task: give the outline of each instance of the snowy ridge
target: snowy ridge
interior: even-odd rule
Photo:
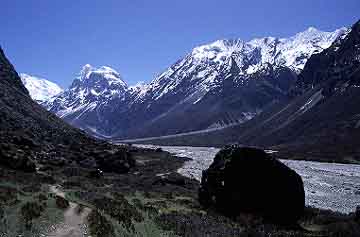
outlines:
[[[127,85],[123,80],[118,72],[110,67],[106,66],[102,66],[98,68],[94,68],[89,64],[85,64],[87,65],[84,65],[78,77],[77,77],[80,81],[84,82],[86,80],[91,80],[91,76],[96,75],[98,75],[106,79],[109,85],[116,84],[120,85],[124,87],[127,87]]]
[[[218,40],[212,43],[199,46],[194,48],[189,54],[169,68],[151,82],[144,93],[144,89],[138,99],[140,100],[145,96],[151,94],[152,99],[156,100],[173,91],[185,80],[190,80],[194,90],[203,90],[207,92],[229,76],[230,70],[235,65],[239,70],[237,74],[247,76],[258,72],[267,68],[269,63],[274,67],[287,67],[298,73],[302,70],[305,64],[312,54],[318,53],[327,48],[340,36],[344,35],[348,32],[346,28],[341,28],[332,32],[326,32],[310,27],[305,31],[297,34],[289,38],[281,38],[267,37],[254,39],[246,43],[240,39],[230,40]]]
[[[41,102],[49,100],[50,98],[55,96],[61,93],[63,90],[60,86],[52,82],[42,78],[40,78],[23,73],[22,74],[21,72],[20,77],[24,85],[27,89],[32,99]]]

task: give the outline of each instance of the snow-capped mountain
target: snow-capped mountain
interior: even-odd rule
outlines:
[[[52,98],[43,105],[51,111],[56,113],[60,117],[71,122],[71,123],[84,129],[92,130],[93,128],[96,134],[96,124],[106,124],[107,118],[103,117],[104,111],[111,111],[114,109],[112,103],[114,100],[124,101],[128,92],[128,87],[117,71],[107,66],[104,66],[96,68],[88,64],[82,67],[82,69],[69,88],[57,96]],[[90,122],[85,127],[81,125],[82,121],[88,119]]]
[[[22,74],[21,72],[20,77],[24,85],[27,89],[32,99],[39,102],[43,102],[49,100],[50,98],[55,96],[61,93],[63,90],[60,86],[52,82],[42,78],[40,78],[23,73]]]
[[[96,68],[86,65],[70,88],[53,100],[50,100],[46,107],[73,124],[99,136],[120,138],[156,136],[220,127],[249,120],[274,101],[286,100],[289,88],[295,81],[298,75],[311,55],[318,53],[330,46],[334,40],[348,31],[344,27],[333,32],[323,32],[311,27],[305,31],[288,38],[267,37],[246,42],[239,39],[233,40],[219,40],[212,43],[196,47],[188,54],[158,76],[147,85],[141,84],[129,87],[113,69],[106,67]]]
[[[292,100],[285,102],[276,103],[263,111],[261,115],[243,124],[215,131],[186,135],[174,138],[170,141],[158,140],[158,144],[205,146],[220,146],[230,143],[237,143],[271,148],[278,151],[276,155],[280,157],[300,159],[314,159],[333,162],[350,162],[354,160],[360,160],[360,38],[360,19],[348,33],[336,39],[330,47],[317,54],[313,55],[307,62],[291,90]]]
[[[184,78],[191,76],[191,81],[196,85],[201,84],[201,89],[207,91],[214,86],[225,79],[220,72],[229,71],[234,62],[239,70],[239,75],[250,75],[260,71],[269,64],[275,67],[286,67],[298,73],[302,70],[307,60],[313,53],[318,53],[327,48],[331,45],[333,41],[346,32],[347,28],[343,28],[330,32],[324,32],[311,27],[310,28],[289,38],[280,38],[268,37],[256,39],[246,42],[240,39],[232,40],[220,40],[194,48],[191,53],[164,72],[149,84],[148,92],[155,91],[153,100],[159,98],[170,91],[175,89],[178,84],[182,82]],[[163,87],[164,83],[168,86]]]

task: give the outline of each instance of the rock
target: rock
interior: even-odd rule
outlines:
[[[99,179],[100,178],[103,176],[103,172],[99,169],[95,169],[90,171],[89,172],[88,177],[91,178]]]
[[[48,165],[42,165],[38,167],[38,171],[44,172],[53,171],[54,170],[52,166]]]
[[[85,171],[80,168],[74,165],[73,166],[65,168],[63,171],[64,174],[68,177],[77,176],[81,176],[84,172]]]
[[[57,195],[56,198],[56,204],[58,208],[64,209],[68,208],[70,204],[69,203],[67,200],[62,197]]]
[[[0,222],[4,216],[4,211],[2,206],[0,204]]]
[[[360,223],[360,205],[356,207],[355,214],[355,220]]]
[[[63,167],[67,162],[67,160],[66,159],[62,157],[53,156],[49,159],[47,159],[47,164],[59,167]]]
[[[177,173],[172,173],[168,175],[159,176],[159,178],[158,179],[154,181],[153,185],[161,184],[162,185],[169,184],[179,186],[185,186],[186,184],[186,178],[183,176]]]
[[[135,161],[131,156],[126,150],[121,149],[113,153],[108,152],[104,153],[101,157],[97,157],[97,162],[100,169],[105,172],[111,172],[123,174],[121,173],[127,173],[130,169],[130,168],[135,166]]]
[[[90,168],[95,169],[97,166],[96,160],[93,158],[87,158],[89,159],[85,159],[79,162],[79,165],[82,167],[86,168]]]
[[[155,152],[162,152],[163,151],[161,147],[159,147],[155,149]]]
[[[282,224],[295,224],[303,214],[305,203],[305,194],[302,179],[297,173],[276,159],[271,157],[262,150],[254,148],[248,148],[236,146],[227,146],[217,153],[211,166],[203,172],[199,194],[199,200],[202,205],[206,207],[213,207],[222,213],[228,216],[235,217],[242,213],[251,213],[259,215],[271,221]]]

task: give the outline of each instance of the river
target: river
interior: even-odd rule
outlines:
[[[301,175],[304,183],[306,198],[306,204],[312,206],[324,209],[328,209],[345,213],[353,212],[358,204],[360,206],[360,165],[345,164],[327,163],[308,161],[286,160],[280,160]],[[160,146],[162,149],[180,157],[187,157],[193,160],[186,162],[182,168],[177,171],[185,176],[201,180],[202,170],[206,169],[212,162],[215,155],[220,149],[208,147],[192,147],[170,146]],[[141,147],[155,147],[150,145],[141,145]]]

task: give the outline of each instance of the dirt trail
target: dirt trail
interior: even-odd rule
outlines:
[[[64,219],[62,223],[56,225],[55,230],[48,234],[49,237],[84,237],[89,236],[87,229],[87,217],[91,211],[91,209],[86,207],[79,213],[78,209],[79,205],[70,201],[70,206],[64,213]],[[50,191],[59,196],[65,198],[65,193],[60,190],[55,186],[51,186]]]

